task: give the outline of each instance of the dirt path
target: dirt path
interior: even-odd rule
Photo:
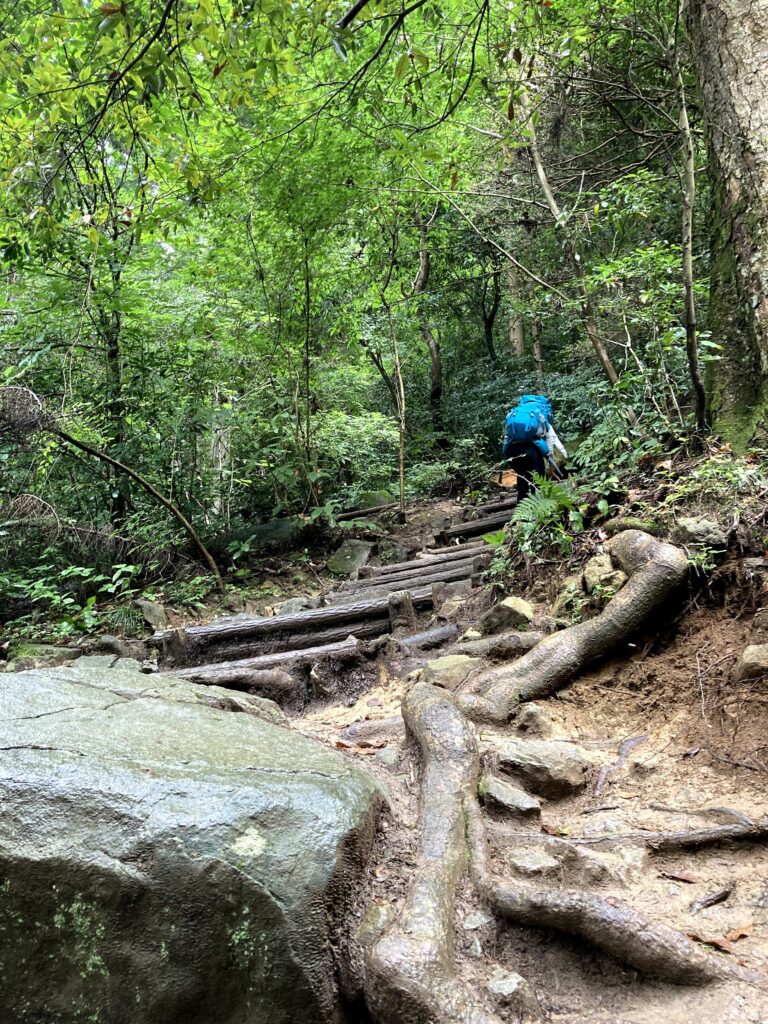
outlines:
[[[363,593],[383,595],[385,613],[393,585],[420,595],[440,567],[463,593],[443,615],[418,604],[411,631],[456,627],[441,649],[424,651],[393,638],[357,647],[352,657],[290,661],[284,665],[303,686],[291,717],[293,728],[340,749],[378,776],[390,799],[365,892],[347,930],[362,986],[371,945],[405,956],[402,995],[378,997],[391,981],[385,962],[370,998],[375,1020],[403,1024],[492,1024],[497,1021],[540,1020],[613,1024],[764,1023],[768,1016],[768,849],[763,841],[708,842],[696,848],[674,841],[674,834],[744,827],[768,819],[765,778],[768,707],[764,684],[735,685],[731,672],[739,653],[750,640],[749,625],[720,609],[691,609],[672,629],[666,617],[645,622],[645,633],[620,642],[614,659],[577,678],[565,689],[521,706],[508,724],[499,704],[490,705],[495,724],[483,724],[483,703],[464,685],[464,696],[450,697],[439,686],[419,684],[421,694],[438,706],[481,710],[479,724],[457,726],[479,750],[480,770],[492,780],[521,787],[540,807],[531,817],[487,799],[482,814],[483,869],[477,843],[471,853],[472,881],[459,862],[443,888],[439,875],[457,845],[447,842],[431,869],[423,867],[431,788],[441,786],[439,749],[428,755],[430,735],[450,734],[451,726],[428,724],[420,734],[418,700],[409,713],[422,750],[406,733],[402,712],[423,677],[430,661],[447,650],[460,632],[474,625],[488,595],[466,590],[477,570],[471,530],[459,538],[467,547],[437,567],[438,550],[370,571],[328,602],[337,609],[353,606]],[[606,914],[606,944],[620,960],[572,931],[600,937],[600,929],[548,908],[544,920],[560,922],[560,929],[512,922],[492,909],[479,877],[485,868],[510,886],[513,895],[541,892],[546,900],[586,899],[584,914]],[[552,782],[547,765],[534,771],[503,759],[511,739],[545,744],[548,759],[575,757],[581,767],[576,783]],[[451,924],[443,947],[439,940],[440,923],[414,905],[414,885],[437,903],[448,898]],[[432,810],[432,835],[448,824],[457,806],[450,787],[477,783],[460,768],[453,784],[448,777],[444,806]],[[715,980],[694,987],[655,980],[633,965],[647,961],[655,974],[716,975]],[[611,936],[610,915],[627,907],[624,927],[638,934]],[[432,980],[432,1010],[413,994],[428,975]],[[667,942],[675,967],[659,967],[654,950]],[[291,616],[292,628],[315,622],[310,612]],[[406,937],[431,929],[426,946]],[[492,693],[498,670],[491,666],[485,692]],[[671,836],[671,849],[658,850],[658,836]]]

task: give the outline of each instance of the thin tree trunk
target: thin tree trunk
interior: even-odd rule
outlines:
[[[677,94],[680,132],[684,155],[684,172],[682,226],[682,239],[683,257],[682,264],[685,304],[686,351],[690,378],[693,390],[696,428],[698,434],[703,435],[707,428],[706,396],[699,363],[696,308],[694,295],[693,254],[693,221],[696,190],[694,143],[689,121],[685,88],[677,52],[675,40],[670,40],[668,46],[668,58]]]
[[[426,314],[425,304],[423,298],[427,290],[431,269],[431,264],[428,243],[428,234],[429,222],[424,221],[418,210],[414,219],[419,232],[419,267],[410,292],[417,299],[417,316],[421,334],[430,355],[430,405],[433,430],[439,434],[442,429],[442,365],[440,348]]]
[[[192,525],[174,503],[161,494],[151,483],[134,470],[100,450],[78,440],[60,429],[53,427],[52,432],[67,443],[80,450],[104,462],[134,480],[145,490],[163,505],[176,519],[184,529],[208,565],[216,581],[219,591],[223,594],[227,591],[222,577],[215,561]]]
[[[573,267],[579,296],[585,332],[609,381],[615,385],[620,379],[597,329],[591,302],[586,287],[583,262],[568,231],[564,228],[564,239],[567,253]],[[530,112],[530,105],[527,93],[523,92],[520,102],[526,118],[526,127],[529,133],[529,148],[537,176],[551,214],[556,223],[561,223],[561,211],[552,191],[539,149],[535,125]]]
[[[499,308],[501,296],[500,279],[501,271],[497,269],[492,272],[491,278],[492,284],[492,295],[490,303],[487,302],[488,278],[484,278],[481,302],[481,311],[483,322],[484,337],[489,356],[494,363],[498,360],[494,342],[494,328],[496,316]]]
[[[543,386],[543,362],[541,344],[541,331],[540,324],[535,320],[531,328],[532,341],[532,350],[537,374],[541,382],[541,386]]]
[[[506,276],[509,298],[512,304],[512,308],[510,312],[508,329],[509,347],[510,354],[517,359],[525,356],[525,335],[523,319],[515,307],[515,303],[519,300],[521,293],[520,283],[517,268],[510,263],[506,269]]]

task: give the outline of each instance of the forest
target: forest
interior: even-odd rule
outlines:
[[[97,848],[130,871],[154,870],[168,904],[130,895],[100,861],[25,853],[19,824],[0,836],[9,889],[0,882],[0,1009],[11,1024],[486,1024],[517,1020],[683,1022],[695,997],[703,1022],[764,1020],[768,944],[742,951],[765,924],[768,893],[747,880],[764,868],[768,619],[761,615],[768,581],[768,1],[744,0],[4,0],[0,20],[0,681],[14,722],[85,708],[109,716],[108,692],[131,708],[124,738],[112,720],[100,738],[71,718],[82,758],[106,756],[99,743],[125,744],[139,773],[125,800],[148,800],[157,767],[146,736],[167,737],[176,779],[199,761],[229,794],[247,770],[289,773],[293,755],[247,728],[290,730],[301,772],[336,781],[320,796],[335,851],[309,869],[330,909],[321,925],[308,894],[285,896],[279,869],[242,867],[275,842],[286,865],[313,841],[301,809],[289,841],[260,804],[248,812],[231,796],[239,880],[215,876],[231,854],[210,852],[215,787],[186,795],[199,812],[163,824],[175,836],[198,830],[180,870],[163,832],[141,840],[122,819]],[[507,414],[524,394],[546,395],[566,457],[524,497],[501,452]],[[51,778],[88,794],[102,784],[52,756],[48,769],[26,767],[34,800],[58,808]],[[646,814],[620,821],[604,853],[586,826],[621,808],[629,776]],[[55,751],[63,733],[33,726],[0,731],[1,751]],[[697,910],[665,912],[695,880],[704,884]],[[186,964],[202,925],[186,904],[192,889],[210,935]],[[69,902],[37,903],[34,887],[67,889]],[[508,848],[531,841],[511,873],[499,873]],[[210,893],[189,865],[210,856]],[[30,916],[51,922],[25,945]],[[145,721],[138,711],[150,680],[157,682]],[[12,763],[0,786],[15,807]],[[175,949],[164,913],[189,945]],[[63,836],[81,828],[56,809]],[[716,877],[722,842],[732,858]]]

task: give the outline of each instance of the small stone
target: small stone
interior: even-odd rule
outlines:
[[[368,561],[374,548],[373,543],[354,539],[346,539],[326,563],[326,569],[335,575],[350,576],[365,565]]]
[[[463,926],[465,930],[475,930],[480,929],[492,923],[493,918],[483,911],[472,911],[464,920]]]
[[[112,654],[106,654],[104,655],[93,655],[83,656],[77,659],[76,667],[79,669],[104,668],[112,668],[118,659],[116,655]]]
[[[422,676],[423,680],[452,691],[456,690],[473,669],[482,665],[482,660],[465,655],[447,655],[428,661]]]
[[[512,596],[504,599],[485,612],[480,618],[479,627],[484,636],[504,631],[514,627],[527,626],[533,621],[535,614],[533,606],[522,598]]]
[[[520,776],[530,790],[551,799],[558,799],[572,795],[583,789],[593,762],[588,753],[573,744],[543,740],[515,740],[506,742],[499,750],[498,763],[503,770]]]
[[[557,617],[565,611],[574,607],[583,597],[582,577],[581,574],[566,576],[552,609],[552,616]]]
[[[376,753],[374,760],[388,768],[395,769],[398,765],[400,754],[400,750],[398,745],[388,745]]]
[[[483,801],[488,806],[505,812],[513,817],[528,819],[541,817],[541,806],[539,800],[523,790],[492,775],[484,775],[480,781],[478,789]]]
[[[133,601],[134,606],[140,611],[145,622],[156,630],[166,629],[168,623],[167,616],[165,610],[162,605],[144,598],[140,598]]]
[[[517,729],[530,735],[544,739],[551,737],[555,731],[555,724],[549,712],[539,704],[533,703],[526,703],[519,711],[515,719]]]
[[[709,520],[690,517],[682,517],[677,523],[672,534],[673,540],[678,543],[693,546],[704,546],[717,549],[725,549],[727,545],[727,538],[724,532],[718,524]]]
[[[141,663],[135,659],[126,657],[127,658],[119,658],[114,663],[112,667],[118,669],[125,669],[140,672],[142,668]],[[81,658],[80,663],[83,662]]]
[[[738,682],[759,678],[768,674],[768,644],[748,645],[743,651],[736,666],[734,678]]]
[[[589,885],[612,884],[627,887],[640,881],[648,866],[648,855],[646,850],[637,848],[629,848],[612,851],[603,851],[586,847],[569,847],[567,857],[576,881]]]
[[[583,583],[587,593],[591,594],[600,583],[603,576],[613,571],[613,565],[611,561],[610,555],[606,553],[594,556],[586,564],[583,573]]]
[[[468,955],[475,959],[482,959],[484,955],[482,945],[477,935],[474,935],[467,951]]]
[[[274,615],[282,615],[293,614],[310,609],[319,608],[321,604],[321,598],[303,595],[289,599],[274,606]]]
[[[482,638],[482,634],[478,630],[474,629],[469,629],[460,637],[460,641],[467,641],[478,640]]]
[[[447,621],[460,614],[464,606],[465,598],[461,596],[455,596],[446,600],[442,605],[436,615],[437,619]]]
[[[508,864],[521,875],[530,876],[550,876],[559,872],[561,868],[560,862],[549,854],[539,850],[522,850],[511,853],[507,858]]]
[[[472,588],[469,579],[455,582],[437,582],[432,585],[432,599],[433,607],[436,611],[441,609],[446,602],[457,598],[465,599],[471,592]]]
[[[78,657],[80,652],[77,647],[58,647],[54,645],[27,643],[21,643],[11,646],[10,658],[18,664],[20,668],[27,669],[38,667],[55,667],[66,663]]]
[[[518,1021],[523,1020],[543,1020],[543,1012],[535,991],[528,981],[514,972],[499,968],[493,974],[488,983],[488,990],[498,1010],[506,1019]]]

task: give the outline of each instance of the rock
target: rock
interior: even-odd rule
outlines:
[[[383,506],[398,501],[395,496],[383,490],[370,490],[361,492],[358,499],[358,505],[360,509],[364,509]]]
[[[378,546],[378,555],[382,565],[386,565],[406,561],[413,557],[415,550],[414,548],[397,542],[392,540],[380,540]]]
[[[20,643],[10,646],[9,659],[30,668],[37,667],[54,667],[76,659],[80,653],[79,649],[75,647],[58,647],[54,645],[27,643]]]
[[[507,857],[507,863],[518,873],[525,876],[551,876],[558,873],[561,869],[560,861],[542,850],[521,850],[511,852]]]
[[[524,704],[516,716],[514,724],[521,731],[533,736],[544,739],[553,736],[556,730],[554,721],[550,713],[542,706],[533,702]]]
[[[552,615],[556,617],[562,614],[564,611],[573,609],[583,598],[582,574],[575,574],[565,578],[552,608]]]
[[[482,665],[482,660],[464,655],[448,655],[428,661],[421,678],[426,682],[432,683],[452,691],[457,689],[473,669]]]
[[[505,742],[498,750],[498,763],[501,768],[522,778],[527,788],[550,799],[559,799],[577,793],[586,786],[587,776],[593,763],[587,752],[569,743],[541,740],[514,740]]]
[[[652,521],[638,518],[627,517],[625,518],[619,518],[609,519],[601,525],[601,529],[609,536],[614,536],[619,533],[628,530],[639,530],[647,533],[653,536],[658,536],[660,532],[658,525]]]
[[[609,554],[606,553],[597,555],[591,558],[586,564],[583,571],[583,582],[585,590],[591,594],[595,588],[600,582],[602,576],[613,571],[613,565]]]
[[[477,935],[473,935],[471,940],[467,949],[467,954],[471,957],[478,960],[484,958],[484,953],[482,945],[478,936]]]
[[[622,570],[614,568],[609,554],[601,554],[590,559],[584,568],[583,577],[584,588],[589,595],[597,592],[609,592],[606,596],[611,597],[627,582],[628,577]]]
[[[118,658],[114,663],[112,667],[115,669],[135,671],[140,672],[142,668],[141,663],[135,659],[129,658]]]
[[[291,614],[310,609],[315,609],[321,607],[322,599],[318,596],[307,596],[302,595],[289,599],[274,606],[274,615],[280,615]]]
[[[516,627],[530,625],[535,615],[533,606],[522,598],[514,597],[507,597],[486,611],[481,617],[478,625],[482,633],[486,635],[497,633]]]
[[[378,751],[374,757],[375,761],[382,764],[391,769],[396,769],[398,765],[400,756],[400,747],[396,744],[391,744]]]
[[[158,603],[142,598],[133,601],[134,606],[140,611],[145,622],[155,630],[161,630],[166,628],[168,624],[167,616],[164,608]]]
[[[274,520],[259,524],[252,525],[208,539],[206,543],[209,550],[215,558],[222,561],[243,560],[252,554],[259,555],[271,550],[283,550],[299,545],[307,525],[303,519],[297,517]]]
[[[493,917],[482,911],[472,911],[464,918],[463,926],[465,930],[476,930],[487,926],[493,923]]]
[[[525,791],[494,776],[485,774],[481,777],[478,788],[478,792],[486,805],[516,818],[529,819],[541,817],[541,806],[538,800]]]
[[[768,675],[768,644],[749,645],[743,650],[736,666],[734,677],[737,682],[759,678]]]
[[[497,1010],[506,1019],[517,1022],[523,1020],[543,1020],[544,1014],[534,989],[527,980],[514,972],[497,967],[486,985]]]
[[[563,860],[572,876],[575,883],[588,885],[617,885],[623,887],[628,887],[640,881],[647,868],[649,858],[646,850],[638,848],[618,848],[609,852],[584,846],[582,847],[568,847],[563,856]]]
[[[445,601],[435,616],[439,620],[448,621],[460,615],[464,606],[465,600],[462,596],[455,596]]]
[[[106,634],[97,638],[93,648],[93,654],[112,654],[122,658],[132,658],[138,661],[144,661],[148,654],[148,648],[142,641],[134,640],[127,640]]]
[[[477,640],[481,639],[482,635],[479,630],[472,629],[468,629],[460,638],[460,642],[468,642]]]
[[[4,675],[0,694],[0,717],[15,749],[5,751],[0,762],[0,861],[2,909],[0,1018],[4,1021],[109,1022],[128,1020],[133,1024],[164,1024],[195,1019],[211,1024],[336,1024],[343,1016],[335,980],[332,922],[344,920],[366,862],[381,798],[373,780],[335,751],[255,717],[249,696],[164,676],[75,667]],[[245,713],[231,714],[232,701]]]
[[[350,576],[366,564],[372,552],[375,545],[369,542],[353,539],[346,539],[326,563],[326,567],[332,574]]]
[[[709,520],[690,517],[684,517],[678,520],[672,532],[672,538],[677,543],[692,546],[704,546],[716,549],[725,549],[727,545],[727,538],[724,532],[718,524]]]
[[[77,659],[77,669],[111,669],[119,659],[115,654],[105,654],[101,655],[85,655]]]
[[[457,598],[465,599],[471,592],[472,588],[469,580],[450,582],[451,583],[440,582],[432,584],[432,600],[434,611],[439,611],[446,601]]]

